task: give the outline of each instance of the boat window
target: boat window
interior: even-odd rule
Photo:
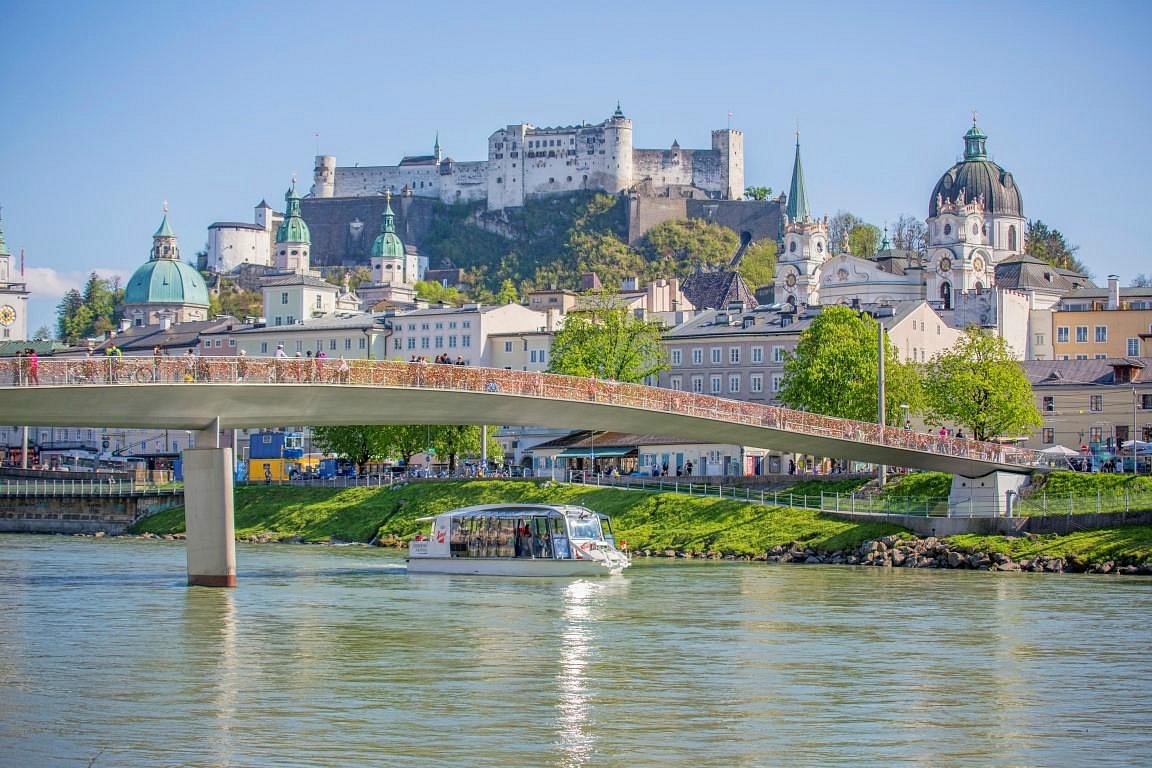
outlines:
[[[467,520],[463,520],[460,518],[452,518],[451,523],[450,552],[450,556],[456,557],[468,555],[468,544],[469,532],[466,527]]]
[[[600,539],[601,535],[600,522],[598,517],[592,516],[588,516],[583,518],[569,518],[570,537],[576,539]]]

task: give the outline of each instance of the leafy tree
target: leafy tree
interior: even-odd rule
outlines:
[[[348,425],[346,426],[333,426],[315,427],[313,431],[314,440],[323,450],[333,453],[354,463],[360,473],[364,473],[367,462],[388,458],[392,455],[395,447],[393,428],[389,427],[366,425]]]
[[[117,279],[100,278],[94,271],[89,276],[82,290],[69,290],[57,305],[57,335],[60,340],[74,344],[87,337],[103,334],[114,329],[122,316],[124,292]]]
[[[458,306],[464,303],[465,295],[455,287],[447,287],[435,281],[420,281],[415,284],[415,289],[418,297],[434,304],[439,303]]]
[[[879,248],[881,232],[875,225],[863,223],[852,228],[848,235],[852,254],[858,257],[868,259],[874,258]]]
[[[763,186],[750,186],[745,188],[744,195],[745,199],[749,200],[762,201],[768,200],[772,195],[772,188]]]
[[[242,319],[248,317],[259,317],[263,315],[263,298],[260,291],[241,289],[236,282],[222,278],[218,283],[217,290],[211,298],[215,300],[212,310],[217,314],[223,314]]]
[[[1138,273],[1133,279],[1131,283],[1131,287],[1138,288],[1143,288],[1152,287],[1152,275],[1144,273]]]
[[[649,262],[668,264],[668,274],[678,274],[690,271],[697,265],[715,266],[729,263],[740,244],[738,236],[730,229],[699,219],[676,219],[663,222],[650,229],[637,245],[639,250]]]
[[[999,437],[1016,437],[1043,424],[1041,415],[1035,405],[1032,390],[1022,368],[1002,337],[993,336],[971,326],[953,348],[934,356],[927,366],[925,377],[926,400],[934,421],[948,420],[966,429],[974,440],[987,440]]]
[[[907,250],[922,254],[926,253],[927,241],[927,228],[923,221],[912,216],[901,214],[891,228],[891,243],[895,248]]]
[[[786,361],[779,399],[786,406],[832,416],[868,421],[877,421],[878,342],[877,321],[845,306],[825,307],[801,335],[795,351]],[[911,412],[919,412],[923,406],[919,375],[914,365],[899,362],[896,348],[885,336],[886,424],[898,424],[902,414],[901,405],[908,405]]]
[[[1072,270],[1090,276],[1086,266],[1074,256],[1079,247],[1069,244],[1061,232],[1055,229],[1050,229],[1042,220],[1028,221],[1025,243],[1025,253],[1058,268]]]
[[[829,221],[829,250],[834,254],[839,254],[843,252],[845,243],[850,243],[850,235],[853,229],[865,223],[862,219],[846,211],[839,211]]]
[[[32,338],[33,341],[46,341],[52,338],[51,333],[52,335],[51,329],[46,325],[42,325],[34,331]]]
[[[503,305],[504,304],[515,303],[519,301],[519,292],[514,282],[509,277],[503,281],[500,291],[495,295],[495,303]]]
[[[663,328],[660,324],[640,319],[627,310],[614,305],[615,292],[605,291],[594,297],[587,309],[567,314],[564,326],[554,337],[551,353],[550,372],[627,382],[639,382],[668,368],[667,354],[661,342]]]
[[[77,326],[76,315],[83,306],[83,299],[78,289],[71,289],[65,293],[58,304],[56,324],[57,328],[57,338],[67,343],[73,344],[78,342],[82,337]]]
[[[751,286],[756,287],[774,284],[777,254],[777,247],[776,242],[770,239],[752,242],[744,253],[736,269],[745,281]]]

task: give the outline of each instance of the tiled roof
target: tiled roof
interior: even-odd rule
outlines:
[[[337,291],[339,287],[315,276],[294,273],[274,274],[265,276],[261,281],[261,287],[284,287],[301,285],[318,288],[325,288]]]
[[[704,272],[700,271],[689,276],[682,282],[681,291],[697,310],[723,308],[732,303],[739,302],[746,306],[751,307],[757,303],[753,294],[738,272],[732,271]]]
[[[1082,385],[1109,385],[1114,383],[1114,367],[1128,365],[1139,368],[1146,368],[1152,365],[1152,356],[1141,358],[1125,358],[1082,360],[1029,360],[1022,363],[1026,375],[1030,383],[1035,387]]]

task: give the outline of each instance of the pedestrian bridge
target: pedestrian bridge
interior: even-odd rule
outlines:
[[[20,386],[19,371],[8,370],[0,374],[0,423],[46,426],[148,428],[200,430],[296,425],[399,424],[487,424],[611,430],[674,437],[693,441],[736,444],[786,452],[939,471],[975,478],[996,471],[1025,473],[1054,466],[1049,455],[1004,445],[944,437],[776,407],[666,389],[551,374],[437,364],[352,360],[341,370],[342,360],[201,357],[192,359],[139,357],[135,358],[41,360],[36,385]]]
[[[185,504],[189,584],[228,587],[236,585],[231,448],[220,445],[221,430],[285,425],[410,424],[462,424],[532,425],[621,431],[674,437],[689,441],[738,444],[782,451],[953,473],[952,503],[972,505],[974,501],[996,515],[1011,509],[1008,500],[1033,470],[1054,468],[1046,454],[1003,445],[920,434],[908,430],[672,390],[559,375],[437,364],[355,360],[212,358],[52,359],[38,362],[36,371],[16,363],[0,373],[0,423],[45,426],[195,429],[197,447],[184,452]]]

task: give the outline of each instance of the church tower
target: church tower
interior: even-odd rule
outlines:
[[[162,222],[154,234],[149,261],[135,271],[125,286],[124,303],[124,316],[136,326],[159,325],[204,320],[208,319],[209,295],[202,275],[191,266],[181,261],[177,237],[167,220],[168,207],[165,203]]]
[[[828,220],[813,220],[810,214],[800,153],[799,136],[797,132],[793,172],[785,215],[786,223],[782,250],[778,258],[775,283],[775,299],[777,303],[789,303],[794,306],[819,304],[819,269],[828,257]]]
[[[29,293],[24,282],[15,282],[16,276],[13,272],[10,252],[6,244],[2,227],[2,221],[0,221],[0,342],[9,341],[23,341],[28,339],[27,320],[27,310]]]
[[[386,191],[386,207],[383,215],[380,233],[373,243],[371,254],[371,266],[373,281],[378,284],[414,284],[418,278],[417,272],[418,266],[415,255],[410,260],[406,248],[395,231],[395,215],[390,205],[391,193]]]
[[[278,270],[303,274],[310,271],[310,234],[309,229],[301,214],[300,196],[296,190],[296,180],[293,176],[291,187],[285,194],[286,208],[283,221],[277,229],[275,253],[275,265]]]

